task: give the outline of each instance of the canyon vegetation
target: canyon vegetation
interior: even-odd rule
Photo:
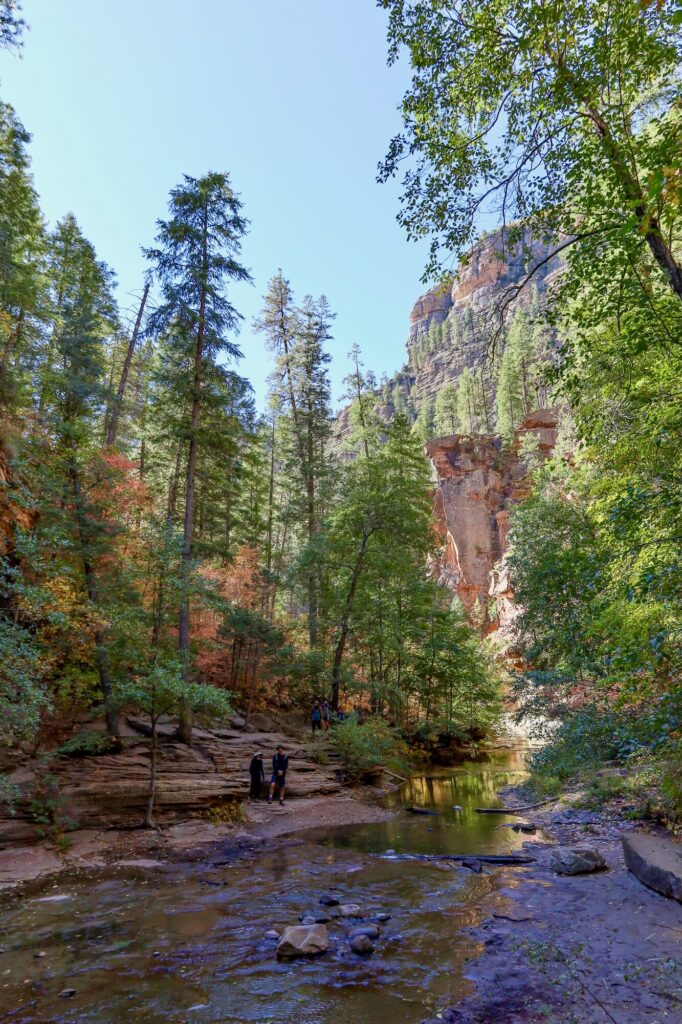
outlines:
[[[389,144],[378,178],[402,180],[401,221],[408,237],[432,240],[424,281],[432,286],[414,304],[403,369],[378,376],[364,366],[360,337],[349,357],[343,408],[333,408],[329,368],[335,313],[324,295],[312,296],[275,266],[252,325],[233,302],[234,286],[251,279],[241,251],[249,230],[248,186],[224,169],[180,177],[155,228],[133,313],[117,302],[114,271],[103,262],[71,211],[49,225],[32,179],[30,129],[8,102],[0,102],[0,570],[0,735],[7,800],[18,799],[10,775],[18,763],[47,750],[88,757],[116,755],[125,744],[125,716],[143,714],[150,724],[152,777],[158,722],[173,720],[180,743],[190,746],[196,726],[265,711],[306,713],[317,698],[369,721],[365,741],[384,762],[405,738],[427,750],[436,737],[474,745],[497,728],[503,711],[546,732],[547,744],[535,759],[537,783],[550,790],[580,772],[612,761],[634,768],[650,812],[674,826],[682,816],[681,566],[682,514],[682,130],[679,74],[682,10],[674,0],[532,0],[482,4],[469,0],[379,0],[388,13],[388,60],[410,60],[413,78],[401,106],[403,128]],[[265,346],[270,360],[269,392],[261,409],[238,365],[245,344]],[[23,23],[15,0],[0,0],[0,41],[11,50],[23,43]]]

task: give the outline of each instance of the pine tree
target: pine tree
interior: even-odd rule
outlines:
[[[334,317],[324,296],[316,300],[307,295],[300,307],[296,307],[290,285],[280,271],[269,283],[262,313],[255,325],[257,330],[265,333],[269,346],[278,359],[273,377],[273,395],[280,411],[279,453],[280,471],[289,481],[289,510],[286,518],[293,524],[302,518],[305,523],[305,534],[301,541],[305,550],[299,569],[305,580],[307,602],[309,648],[313,653],[318,643],[318,609],[319,569],[313,554],[314,544],[322,521],[332,461],[329,446],[331,430],[331,396],[328,371],[330,357],[324,347],[331,337],[331,325]]]
[[[484,433],[489,431],[489,416],[482,372],[479,368],[473,373],[469,368],[465,367],[458,381],[456,406],[457,418],[460,428],[466,434]]]
[[[433,406],[429,395],[424,395],[420,403],[417,416],[411,428],[413,433],[423,445],[433,436],[434,432]]]
[[[191,352],[191,378],[187,382],[190,410],[188,435],[183,536],[183,562],[185,589],[179,611],[179,649],[185,682],[190,679],[190,589],[195,521],[195,491],[198,455],[202,442],[202,415],[208,378],[216,374],[218,356],[224,355],[234,359],[241,355],[238,347],[228,339],[228,334],[237,330],[241,317],[226,295],[227,282],[250,281],[250,275],[238,260],[247,224],[241,213],[242,205],[232,188],[227,174],[211,172],[199,179],[185,176],[182,184],[172,191],[169,204],[170,220],[158,222],[157,248],[146,250],[153,277],[161,283],[162,301],[150,319],[150,330],[169,339],[169,343],[183,354]],[[186,706],[181,719],[180,734],[182,739],[191,743],[191,713]]]
[[[49,244],[48,267],[53,312],[49,362],[43,367],[42,416],[49,436],[54,439],[54,458],[43,463],[41,472],[44,499],[51,495],[52,513],[44,522],[46,544],[55,544],[49,528],[53,521],[55,528],[69,539],[80,562],[87,599],[93,620],[93,633],[98,674],[105,705],[107,726],[111,735],[118,736],[118,718],[114,702],[108,637],[104,623],[103,605],[105,589],[101,584],[99,565],[108,548],[110,530],[100,511],[94,491],[102,486],[101,475],[106,469],[101,464],[89,488],[85,478],[92,473],[96,442],[106,403],[105,343],[118,329],[117,311],[112,293],[113,273],[97,259],[94,248],[83,236],[74,217],[69,215],[56,225]],[[112,587],[108,585],[105,591],[110,598]]]
[[[0,256],[0,402],[8,411],[17,412],[21,399],[21,390],[37,360],[46,302],[44,268],[45,235],[37,197],[31,177],[27,145],[30,138],[11,106],[0,102]]]
[[[510,327],[501,361],[496,398],[498,417],[498,431],[508,440],[512,438],[515,429],[534,404],[535,395],[532,383],[534,366],[533,337],[528,315],[521,307],[517,307]]]
[[[377,400],[374,374],[364,372],[359,345],[354,344],[349,356],[352,366],[351,373],[343,380],[347,387],[344,397],[351,402],[349,417],[351,425],[351,434],[350,443],[352,448],[356,448],[358,444],[362,446],[365,457],[369,457],[370,447],[378,443],[378,432],[380,428],[374,410]],[[387,380],[384,385],[384,391],[388,388]]]
[[[436,397],[434,416],[434,427],[436,436],[442,436],[457,433],[459,423],[457,411],[457,389],[454,384],[450,383],[440,389]]]

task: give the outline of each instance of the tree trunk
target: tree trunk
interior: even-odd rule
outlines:
[[[200,419],[203,348],[204,342],[206,302],[206,276],[208,268],[207,239],[207,213],[204,214],[204,224],[202,279],[199,314],[195,350],[190,433],[186,485],[182,557],[183,578],[185,591],[182,596],[179,615],[179,652],[181,657],[183,678],[187,684],[190,678],[190,614],[188,588],[192,556],[193,524],[197,454],[197,436]],[[180,740],[191,746],[192,738],[192,712],[186,700],[181,707],[178,733]]]
[[[113,404],[106,437],[106,446],[111,448],[115,445],[120,414],[130,369],[139,334],[150,287],[150,283],[146,283],[144,289],[133,330],[127,349],[115,399]]]
[[[354,567],[341,621],[339,635],[335,649],[332,670],[331,684],[332,682],[331,706],[333,711],[338,712],[339,706],[340,672],[348,634],[355,595],[362,566],[366,552],[367,544],[372,531],[364,531],[362,541]]]
[[[82,491],[79,470],[72,456],[69,470],[73,491],[77,530],[80,546],[88,599],[96,614],[99,602],[98,588],[95,572],[88,551],[89,531],[82,501]],[[97,664],[100,683],[104,699],[106,724],[108,734],[117,739],[121,738],[118,712],[113,705],[113,697],[104,632],[99,624],[94,631]]]
[[[151,642],[151,648],[154,653],[157,649],[160,638],[165,595],[165,573],[162,565],[158,586],[158,591],[153,622]],[[174,471],[170,479],[167,506],[167,527],[170,532],[175,516],[181,459],[181,448],[178,444]],[[164,547],[167,544],[164,539]]]

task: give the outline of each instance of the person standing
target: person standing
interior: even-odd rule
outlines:
[[[322,730],[325,731],[329,730],[331,723],[331,711],[328,703],[325,699],[321,704],[322,726]]]
[[[250,774],[250,787],[249,800],[256,800],[260,797],[261,785],[265,778],[263,760],[263,754],[257,751],[254,755],[251,761],[249,770]]]
[[[318,701],[315,701],[311,715],[311,723],[313,735],[314,735],[316,731],[321,729],[322,725],[322,712]]]
[[[279,794],[279,805],[284,806],[286,782],[286,774],[288,767],[288,758],[282,745],[279,745],[273,758],[273,769],[268,800],[268,804],[272,803],[276,788]]]

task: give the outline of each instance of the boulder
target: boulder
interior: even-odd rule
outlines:
[[[626,866],[643,884],[665,896],[682,902],[682,844],[670,838],[641,832],[633,832],[622,836],[623,849]]]
[[[350,946],[353,952],[359,955],[368,955],[374,952],[374,945],[371,939],[366,934],[357,934],[352,937],[350,941]]]
[[[607,864],[600,852],[593,847],[582,845],[577,845],[572,847],[563,847],[553,850],[550,855],[550,866],[557,874],[572,875],[596,872],[606,868]]]
[[[329,947],[328,934],[326,927],[321,924],[313,924],[309,925],[291,926],[285,929],[277,946],[276,954],[278,958],[313,957],[325,953]]]

